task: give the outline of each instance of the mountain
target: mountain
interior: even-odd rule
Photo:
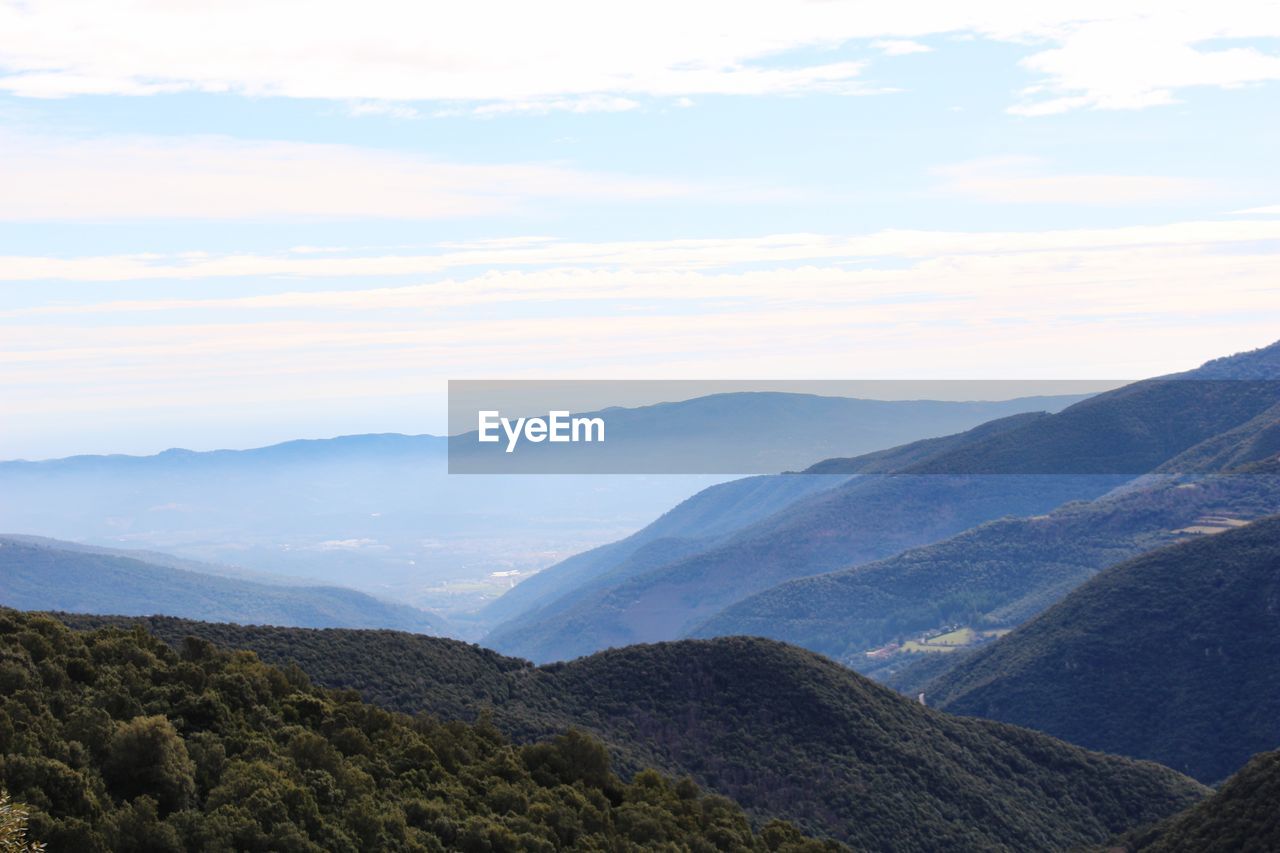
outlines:
[[[1280,345],[1187,373],[1140,382],[1084,400],[1056,414],[1023,415],[988,424],[958,435],[811,467],[814,473],[851,476],[846,483],[797,501],[706,546],[685,542],[668,554],[612,566],[497,626],[484,639],[492,648],[538,661],[569,659],[601,648],[680,637],[756,633],[810,645],[809,630],[784,633],[813,614],[843,610],[823,583],[788,582],[837,570],[860,571],[857,567],[951,537],[1005,516],[1040,516],[1068,502],[1094,500],[1215,438],[1256,421],[1280,402],[1280,382],[1251,378],[1280,360]],[[918,595],[900,586],[882,593],[901,600],[880,625],[850,640],[937,626],[932,617],[943,611],[986,612],[997,605],[984,599],[938,602],[927,584]],[[1078,566],[1052,568],[1053,590],[1041,587],[998,604],[1025,604],[1022,618],[1059,597],[1102,565],[1130,554],[1122,550]],[[1249,378],[1225,378],[1234,371]]]
[[[297,665],[322,684],[360,690],[366,699],[403,711],[485,717],[519,741],[535,740],[572,727],[602,738],[624,770],[652,767],[674,775],[690,775],[707,788],[735,798],[760,820],[772,815],[787,818],[813,834],[830,835],[862,850],[1056,850],[1097,843],[1131,827],[1168,816],[1202,796],[1204,789],[1164,767],[1085,751],[1040,734],[1003,724],[951,716],[906,699],[814,654],[766,640],[734,638],[632,647],[539,668],[458,642],[387,632],[250,628],[151,618],[141,624],[174,643],[191,634],[231,648],[250,648],[272,663]],[[115,621],[99,617],[64,617],[73,625],[98,626]]]
[[[696,493],[629,537],[573,556],[528,578],[489,604],[482,613],[483,620],[491,624],[502,623],[555,602],[560,611],[570,602],[560,600],[567,594],[585,592],[603,576],[642,571],[644,567],[661,565],[678,556],[703,550],[743,528],[794,503],[847,481],[848,475],[816,476],[786,474],[749,477],[715,485]]]
[[[1207,782],[1222,780],[1255,753],[1280,747],[1280,545],[1280,517],[1270,517],[1237,529],[1161,549],[1105,570],[1036,619],[980,651],[926,688],[930,701],[948,710],[1028,726],[1094,749],[1158,761]]]
[[[1256,756],[1209,798],[1149,830],[1131,834],[1110,846],[1135,853],[1263,853],[1280,849],[1280,810],[1275,805],[1280,802],[1280,750]]]
[[[0,462],[0,529],[112,547],[141,548],[278,575],[304,577],[312,583],[354,586],[367,593],[450,614],[470,614],[525,579],[568,556],[622,538],[697,491],[728,479],[724,474],[655,474],[651,463],[642,474],[449,476],[446,439],[438,436],[385,434],[293,441],[256,449],[200,452],[176,449],[151,456],[80,456],[57,460]],[[778,471],[805,466],[828,454],[852,454],[961,429],[1012,412],[1065,406],[1074,396],[991,402],[867,401],[798,394],[741,394],[611,411],[610,422],[669,445],[677,438],[691,446],[735,446],[757,466],[767,457]]]
[[[805,838],[795,827],[773,820],[756,832],[740,808],[722,797],[704,795],[694,784],[644,770],[625,782],[612,772],[602,744],[576,731],[523,747],[511,745],[491,724],[411,718],[363,704],[351,691],[327,691],[312,686],[300,669],[274,669],[247,653],[233,654],[193,638],[175,650],[139,631],[72,632],[50,618],[0,610],[0,786],[29,810],[30,836],[56,850],[102,853],[113,851],[245,850],[252,851],[515,851],[672,849],[815,853],[839,846]]]
[[[155,550],[209,563],[236,565],[256,572],[305,578],[313,584],[357,586],[364,592],[438,610],[470,610],[497,596],[522,578],[566,555],[631,532],[665,508],[723,477],[666,477],[449,477],[444,438],[432,436],[363,435],[282,444],[249,450],[196,452],[173,450],[151,456],[86,456],[36,462],[0,462],[0,528],[111,547]]]
[[[105,612],[132,615],[160,614],[210,620],[309,627],[337,626],[396,629],[435,634],[450,633],[448,623],[440,617],[410,606],[382,601],[346,588],[270,584],[176,568],[97,549],[86,550],[67,543],[40,542],[23,537],[0,537],[0,604],[15,608],[77,612]]]
[[[995,520],[936,544],[910,550],[881,561],[785,583],[736,603],[690,633],[698,637],[740,634],[765,635],[823,653],[862,671],[888,676],[920,654],[959,655],[955,649],[919,644],[919,636],[947,631],[996,632],[1015,627],[1045,609],[1107,566],[1210,530],[1219,530],[1280,511],[1280,465],[1273,462],[1192,478],[1155,478],[1089,502],[1075,502],[1039,516]]]

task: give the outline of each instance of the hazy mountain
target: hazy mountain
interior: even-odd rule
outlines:
[[[1158,550],[1105,570],[1033,621],[978,652],[926,689],[931,701],[946,709],[1030,726],[1094,749],[1156,760],[1208,782],[1222,780],[1257,752],[1280,747],[1280,570],[1280,517],[1271,517],[1234,530]]]
[[[949,537],[1000,517],[1041,515],[1069,501],[1092,500],[1215,437],[1247,425],[1280,402],[1280,382],[1226,379],[1222,362],[1205,370],[1140,382],[1082,401],[1056,414],[1019,416],[979,427],[964,434],[814,466],[811,471],[860,475],[835,488],[804,498],[705,547],[686,541],[667,554],[648,552],[638,562],[633,555],[497,627],[485,639],[493,648],[541,661],[571,658],[600,648],[683,636],[754,633],[811,643],[807,631],[786,633],[789,626],[813,613],[842,610],[822,584],[787,586],[735,608],[737,602],[794,579],[861,565]],[[922,595],[905,602],[874,631],[887,635],[937,624],[931,618],[962,603],[965,613],[992,609],[985,600],[937,601],[926,587]],[[1083,565],[1054,570],[1057,589],[1046,596],[1039,582],[1022,618],[1058,597],[1099,567],[1134,552],[1121,551],[1093,556]],[[1247,376],[1275,362],[1280,345],[1234,359],[1229,368]],[[899,587],[891,595],[914,594]]]
[[[424,607],[459,612],[475,610],[541,569],[589,548],[627,536],[697,490],[726,480],[724,475],[449,476],[444,438],[432,436],[360,435],[313,441],[295,441],[254,450],[197,452],[172,450],[152,456],[84,456],[38,462],[0,462],[0,529],[106,546],[158,550],[194,559],[350,587]],[[963,428],[1012,411],[1064,405],[1077,398],[1042,398],[988,403],[884,402],[790,394],[732,394],[630,410],[611,410],[610,419],[639,436],[650,435],[664,453],[677,438],[695,446],[734,446],[745,456],[773,453],[779,469],[803,467],[831,453],[852,454]]]
[[[435,634],[451,633],[444,619],[410,606],[382,601],[346,588],[272,584],[197,572],[100,551],[58,547],[62,543],[34,542],[28,538],[0,537],[0,604],[21,609],[136,615],[160,614],[207,620],[309,627],[344,627],[389,628]]]
[[[833,835],[860,849],[936,851],[1066,849],[1099,842],[1137,824],[1167,816],[1203,795],[1203,789],[1167,768],[1088,752],[1025,729],[944,714],[903,698],[824,658],[767,640],[736,638],[633,647],[539,668],[459,643],[386,632],[267,629],[152,619],[143,624],[174,643],[191,634],[228,646],[250,648],[277,664],[295,663],[322,684],[359,689],[367,699],[396,709],[450,715],[491,709],[493,722],[518,739],[534,739],[573,725],[603,738],[625,769],[652,766],[674,774],[689,774],[709,788],[734,797],[758,818],[781,815],[816,833]],[[71,624],[104,624],[102,617],[72,617]]]
[[[790,474],[751,477],[714,485],[695,494],[627,538],[575,555],[525,580],[486,607],[481,616],[494,625],[555,601],[561,610],[569,603],[557,600],[565,594],[583,592],[600,577],[614,574],[623,566],[661,565],[677,555],[694,553],[791,504],[849,480],[847,475],[803,475]]]
[[[1209,798],[1151,829],[1135,833],[1112,844],[1113,849],[1145,853],[1264,853],[1280,849],[1280,779],[1280,750],[1257,755]]]

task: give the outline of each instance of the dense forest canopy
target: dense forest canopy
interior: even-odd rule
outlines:
[[[814,851],[838,849],[834,843],[809,840],[791,825],[772,820],[756,831],[740,808],[724,797],[703,794],[693,783],[642,770],[625,783],[610,769],[608,753],[598,741],[576,730],[525,747],[511,744],[490,722],[442,722],[428,716],[409,717],[364,703],[355,692],[316,688],[299,668],[266,666],[251,651],[227,652],[194,637],[173,648],[139,629],[74,632],[51,618],[0,609],[0,785],[29,810],[30,836],[60,851],[408,851],[668,850],[673,851]]]

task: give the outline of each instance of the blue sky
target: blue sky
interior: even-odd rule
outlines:
[[[1280,337],[1280,176],[1274,152],[1280,149],[1280,18],[1273,3],[860,3],[468,4],[463,8],[407,3],[128,3],[0,2],[0,459],[250,444],[343,432],[440,430],[447,378],[1110,378],[1167,372]]]

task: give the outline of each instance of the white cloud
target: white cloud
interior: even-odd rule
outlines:
[[[1213,4],[1170,0],[1079,0],[1073,3],[1010,3],[1005,0],[915,0],[875,5],[854,0],[802,3],[779,0],[747,4],[722,0],[628,4],[562,0],[537,3],[485,0],[442,7],[403,0],[367,0],[359,5],[298,0],[228,0],[214,4],[182,0],[140,0],[106,5],[88,0],[0,0],[0,88],[29,97],[193,91],[368,101],[607,105],[614,98],[787,94],[822,90],[849,94],[883,90],[862,84],[868,42],[891,54],[919,50],[921,37],[971,35],[1025,46],[1024,67],[1039,77],[1012,110],[1031,116],[1078,108],[1131,109],[1171,102],[1183,88],[1199,86],[1233,87],[1280,79],[1280,57],[1257,46],[1256,40],[1280,37],[1280,16],[1271,0],[1222,0]]]
[[[0,221],[142,219],[169,218],[236,219],[319,217],[408,219],[483,215],[512,210],[528,202],[556,199],[655,199],[718,191],[662,180],[592,172],[545,164],[458,164],[403,153],[331,144],[247,141],[223,137],[124,137],[83,140],[26,137],[0,134]]]
[[[933,49],[927,45],[916,41],[901,39],[887,39],[874,41],[871,45],[886,55],[897,56],[931,52]]]
[[[1200,249],[1280,239],[1280,220],[1179,221],[1163,225],[1019,232],[985,232],[893,230],[857,235],[783,234],[744,238],[684,239],[660,241],[564,242],[545,237],[522,237],[441,244],[436,252],[375,254],[348,248],[300,247],[272,255],[154,254],[75,257],[0,256],[0,281],[103,281],[193,280],[278,277],[298,279],[371,278],[445,274],[456,269],[504,270],[530,268],[569,270],[675,270],[694,271],[734,269],[745,265],[862,264],[889,259],[913,260],[1071,252],[1138,252],[1154,247]],[[128,306],[128,310],[151,310],[176,306],[164,302]],[[511,297],[538,299],[540,290],[534,289]],[[97,310],[72,307],[61,309],[31,309],[36,312]]]
[[[1043,160],[1029,157],[1000,157],[981,159],[939,167],[932,171],[942,179],[936,191],[991,203],[1096,205],[1103,206],[1146,203],[1206,197],[1219,191],[1211,182],[1168,176],[1105,174],[1051,174]]]
[[[1276,215],[1280,215],[1280,205],[1272,205],[1268,206],[1255,207],[1230,212],[1230,215],[1261,215],[1265,216]]]
[[[23,296],[0,315],[0,394],[7,415],[0,429],[42,448],[43,434],[63,434],[69,422],[148,424],[226,418],[226,413],[275,407],[292,423],[328,423],[337,410],[400,411],[407,401],[439,397],[448,378],[891,378],[1125,378],[1187,368],[1207,358],[1272,342],[1280,325],[1275,289],[1280,260],[1264,243],[1280,239],[1280,219],[1263,218],[1121,228],[1032,232],[887,232],[846,236],[795,234],[753,238],[588,244],[525,237],[443,247],[438,255],[353,257],[311,249],[266,257],[3,259],[0,275],[101,276],[101,287],[63,289],[56,281],[10,290]],[[111,277],[144,277],[167,268],[228,278],[202,293],[235,292],[236,283],[251,284],[255,295],[186,297],[193,289],[176,285],[170,297],[124,298]],[[457,268],[448,278],[370,287],[365,276]],[[302,278],[272,286],[267,276],[282,271]],[[320,279],[331,272],[353,277],[335,288]]]

